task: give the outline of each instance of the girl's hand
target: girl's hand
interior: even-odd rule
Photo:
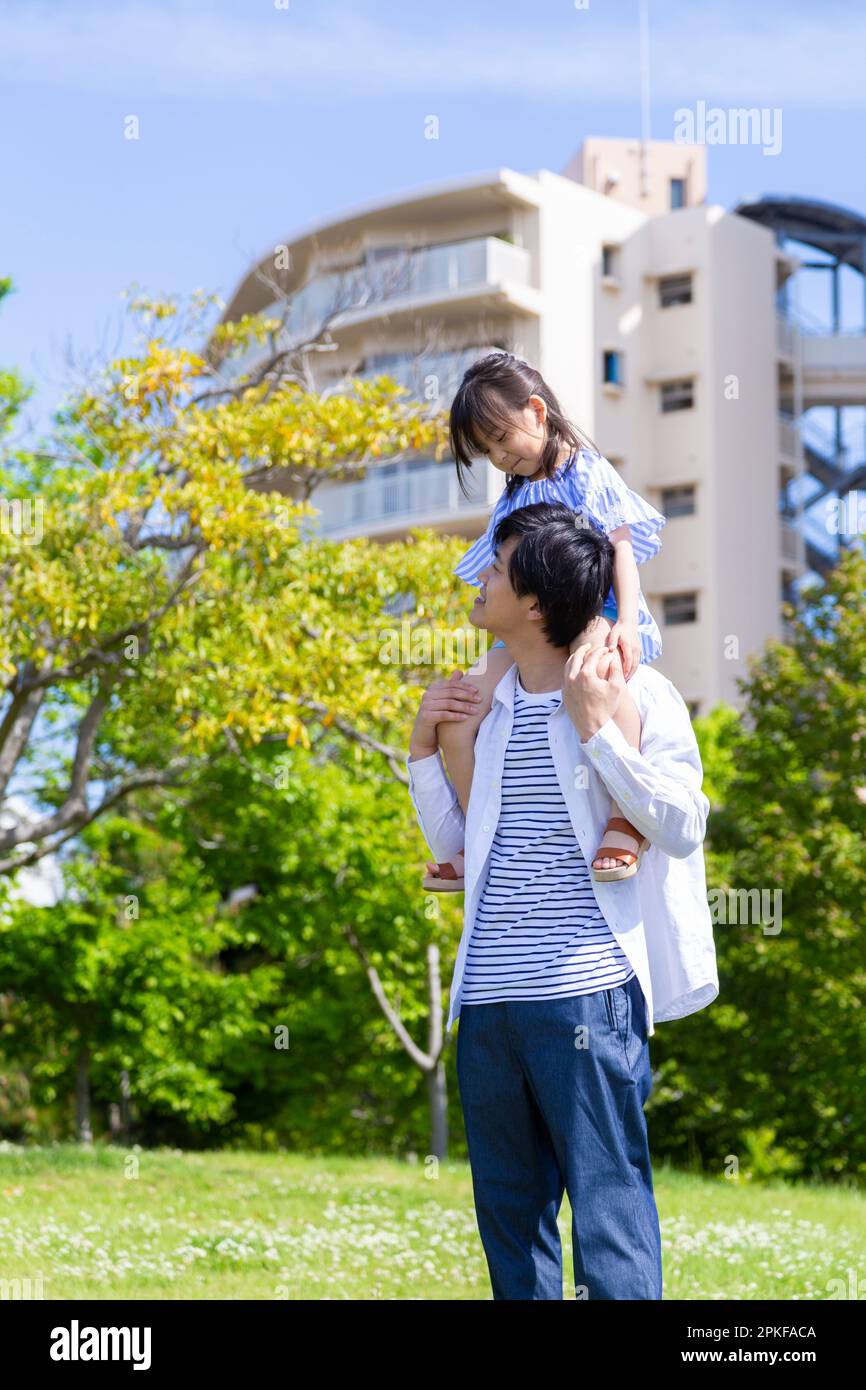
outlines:
[[[628,680],[640,663],[641,649],[639,641],[636,623],[625,623],[618,620],[611,628],[606,641],[606,647],[612,649],[620,648],[624,678]]]

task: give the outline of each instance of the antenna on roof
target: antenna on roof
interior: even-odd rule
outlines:
[[[649,53],[648,0],[639,0],[641,91],[641,133],[639,167],[639,194],[642,199],[649,196],[647,163],[648,153],[647,147],[650,137],[650,88]]]

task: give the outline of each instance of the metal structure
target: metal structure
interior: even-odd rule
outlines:
[[[832,496],[840,500],[866,485],[866,442],[859,458],[849,461],[843,435],[843,409],[866,406],[866,217],[843,207],[814,199],[785,195],[774,195],[739,203],[733,211],[773,231],[781,250],[790,251],[790,243],[816,251],[825,259],[808,259],[798,255],[795,275],[780,287],[778,308],[783,317],[807,344],[818,337],[845,342],[846,351],[840,351],[836,359],[845,365],[836,372],[823,360],[820,405],[810,405],[807,391],[806,410],[793,412],[799,419],[805,483],[798,507],[803,515],[812,514]],[[822,324],[792,306],[792,280],[819,273],[830,277],[830,323]],[[840,275],[845,266],[861,276],[863,297],[863,322],[857,330],[843,329]],[[806,562],[810,569],[822,575],[838,560],[838,545],[834,546],[829,532],[823,537],[815,525],[810,534],[804,534]],[[833,416],[832,432],[823,431],[808,417],[812,408],[829,409]],[[783,502],[783,512],[790,516],[792,510]],[[797,397],[792,385],[789,401]],[[834,374],[839,385],[834,395]],[[787,394],[782,382],[782,398]]]

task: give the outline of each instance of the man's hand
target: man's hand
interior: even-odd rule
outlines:
[[[587,643],[579,647],[566,661],[563,679],[563,700],[569,715],[584,743],[615,715],[625,689],[621,660],[618,649],[609,650],[602,646],[593,646]]]
[[[436,727],[440,722],[465,719],[475,712],[481,696],[476,686],[464,681],[462,672],[457,668],[448,679],[435,681],[424,692],[412,730],[409,747],[410,759],[415,760],[429,756],[438,751],[438,741]]]

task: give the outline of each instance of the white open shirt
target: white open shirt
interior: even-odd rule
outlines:
[[[583,744],[562,701],[549,717],[548,730],[552,756],[578,844],[588,865],[596,857],[614,798],[627,819],[650,840],[637,874],[625,880],[592,884],[606,922],[634,968],[645,999],[648,1036],[655,1032],[654,1023],[683,1017],[711,1003],[719,993],[715,947],[707,895],[703,847],[709,803],[701,788],[703,767],[687,709],[675,686],[657,671],[641,663],[627,685],[642,718],[641,751],[632,748],[612,719]],[[502,769],[513,720],[514,689],[518,666],[513,664],[494,689],[491,709],[480,725],[475,745],[475,769],[466,818],[439,752],[413,762],[407,754],[410,794],[424,836],[437,863],[465,851],[464,923],[452,981],[447,1026],[449,1032],[460,1012],[461,986],[469,938],[486,876],[492,842],[500,815]]]

